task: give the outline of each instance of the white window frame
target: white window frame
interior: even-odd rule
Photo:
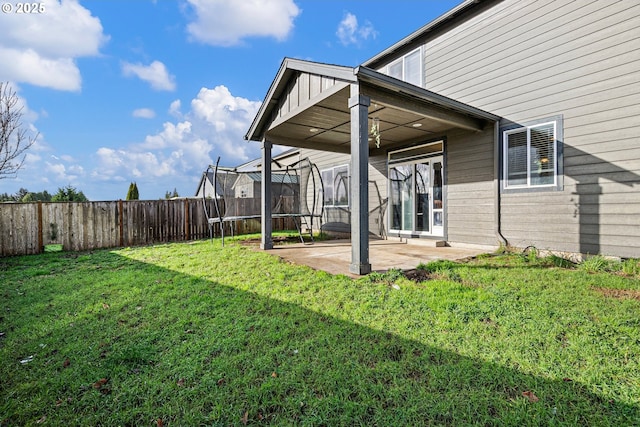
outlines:
[[[325,207],[349,207],[351,198],[350,191],[350,169],[349,164],[341,164],[321,170],[320,173],[324,183],[324,174],[327,172],[331,172],[331,180],[332,178],[331,187],[332,195],[331,199],[333,202],[332,204],[328,204],[324,202],[325,196],[323,193],[323,200]],[[347,178],[346,189],[345,187],[347,198],[347,203],[345,204],[336,203],[336,195],[335,180],[336,170],[346,168]],[[322,186],[326,189],[327,188],[326,183]]]
[[[562,158],[559,152],[558,139],[558,120],[551,120],[511,129],[507,130],[503,132],[503,188],[507,190],[512,189],[532,189],[557,188],[559,180],[559,165]],[[531,129],[548,125],[553,124],[553,154],[554,158],[553,171],[553,182],[546,184],[533,184],[531,180]],[[526,161],[527,165],[526,178],[526,183],[517,185],[509,185],[509,135],[522,132],[526,130],[526,150],[527,156]]]
[[[432,165],[433,161],[439,161],[443,167],[442,176],[444,180],[444,149],[445,141],[441,140],[432,142],[388,152],[387,171],[387,186],[389,198],[389,202],[387,208],[387,226],[389,231],[395,235],[404,236],[421,236],[440,237],[444,236],[444,213],[445,199],[443,193],[441,207],[435,208],[432,201],[429,204],[429,230],[425,231],[417,231],[414,222],[412,230],[403,230],[393,228],[393,218],[391,196],[392,186],[390,169],[397,166],[409,166],[413,168],[412,177],[412,189],[416,188],[415,179],[416,181],[416,165],[428,160],[430,164],[429,191],[430,198],[434,195],[434,179]],[[443,221],[439,225],[435,225],[433,216],[434,212],[439,212]],[[420,153],[420,149],[436,148],[436,150],[427,150],[423,153]],[[444,182],[441,182],[441,189],[444,193]],[[416,202],[414,194],[414,213],[416,209],[415,204]]]
[[[423,74],[424,70],[424,62],[423,57],[422,46],[404,55],[400,58],[390,63],[384,67],[383,72],[391,77],[390,69],[394,66],[401,63],[402,65],[402,75],[399,79],[423,88],[424,78]],[[412,83],[407,80],[406,71],[406,64],[407,58],[416,53],[419,52],[419,80],[418,84]]]

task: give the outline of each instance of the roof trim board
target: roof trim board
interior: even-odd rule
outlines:
[[[433,121],[464,129],[476,131],[482,130],[487,122],[500,121],[500,117],[436,93],[386,75],[365,66],[353,68],[312,62],[287,58],[283,62],[270,88],[266,97],[244,139],[260,142],[266,134],[326,101],[328,101],[353,84],[361,85],[362,93],[369,95],[371,99],[399,110],[415,113]],[[281,97],[286,96],[289,83],[302,73],[335,79],[335,84],[292,110],[277,117]],[[278,136],[271,134],[272,143],[282,144],[282,140],[287,138],[283,135]],[[349,107],[345,104],[345,114]],[[292,146],[303,147],[298,143]]]
[[[270,130],[287,121],[290,120],[312,107],[349,86],[349,83],[343,82],[338,82],[330,87],[292,111],[273,120],[273,122],[269,125],[267,130]]]
[[[270,118],[272,109],[277,106],[278,100],[287,87],[287,83],[292,76],[297,72],[301,72],[329,77],[351,83],[356,81],[353,68],[300,60],[289,58],[285,58],[282,63],[275,78],[270,86],[266,96],[245,137],[246,140],[260,141],[266,121]]]
[[[496,121],[501,119],[496,115],[444,96],[403,81],[389,76],[364,66],[360,66],[355,69],[355,73],[359,81],[369,83],[376,88],[382,88],[404,96],[410,98],[414,98],[416,102],[428,103],[483,120]]]

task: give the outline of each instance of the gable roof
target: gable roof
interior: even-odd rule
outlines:
[[[481,130],[487,122],[499,120],[498,116],[381,73],[365,66],[353,68],[285,58],[269,90],[265,99],[245,136],[246,140],[261,141],[268,131],[271,142],[288,146],[313,148],[323,150],[349,152],[349,109],[350,85],[359,85],[361,94],[370,96],[373,104],[369,110],[370,114],[383,115],[379,111],[386,108],[392,113],[388,122],[404,140],[412,136],[424,138],[428,127],[432,124],[432,133],[455,127],[473,130]],[[286,111],[280,110],[282,105],[286,105],[291,88],[306,75],[308,81],[313,76],[332,81],[311,98],[292,106]],[[423,134],[409,124],[421,121]]]
[[[285,58],[281,64],[277,74],[271,84],[264,101],[254,119],[245,137],[246,140],[258,140],[256,135],[261,135],[267,121],[271,119],[273,109],[277,107],[278,101],[285,91],[287,87],[287,83],[294,77],[297,72],[302,72],[335,78],[336,80],[353,83],[356,79],[353,72],[353,68],[349,67],[320,63],[289,58]]]

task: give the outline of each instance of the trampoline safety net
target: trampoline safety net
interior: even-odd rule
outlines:
[[[308,159],[304,158],[290,165],[282,166],[274,161],[272,165],[271,182],[272,195],[271,199],[272,218],[287,218],[292,220],[303,243],[305,230],[309,232],[310,240],[313,241],[313,230],[321,228],[324,208],[322,179],[317,166]],[[262,202],[261,193],[262,171],[239,171],[235,168],[219,167],[220,157],[214,165],[210,165],[204,173],[206,179],[211,179],[215,196],[202,190],[203,205],[212,238],[214,224],[219,224],[224,246],[224,223],[232,223],[230,228],[232,235],[235,222],[261,218],[261,208]],[[206,199],[212,197],[214,200],[214,210],[209,209]]]

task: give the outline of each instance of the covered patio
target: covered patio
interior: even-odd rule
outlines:
[[[391,238],[385,240],[377,239],[369,241],[369,257],[371,264],[375,267],[374,271],[383,272],[393,268],[408,270],[416,268],[419,264],[441,259],[456,261],[492,251],[495,248],[482,248],[436,247],[433,243],[429,245],[415,240]],[[347,240],[330,240],[315,243],[311,245],[305,244],[297,244],[275,245],[272,252],[284,260],[295,264],[308,266],[316,270],[324,271],[333,274],[341,274],[353,277],[359,277],[350,271],[350,264],[351,242]]]
[[[494,128],[499,117],[363,66],[353,68],[285,58],[269,90],[266,97],[245,138],[262,143],[262,174],[271,174],[272,146],[279,145],[350,154],[350,217],[351,231],[349,272],[358,276],[372,271],[370,247],[368,218],[369,206],[368,184],[369,180],[369,158],[372,151],[378,154],[442,137],[449,131],[459,129],[472,132],[481,132],[489,127]],[[273,249],[270,180],[263,179],[261,187],[263,204],[261,213],[262,235],[261,248],[267,250]],[[375,124],[373,132],[371,124]]]

